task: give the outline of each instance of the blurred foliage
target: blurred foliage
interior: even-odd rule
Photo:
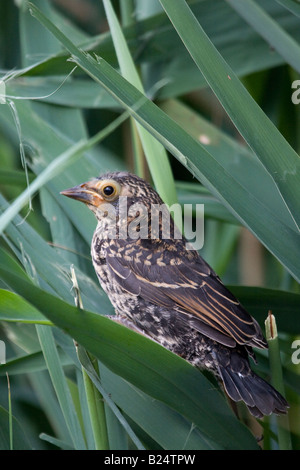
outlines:
[[[295,2],[266,0],[256,2],[243,0],[244,11],[240,13],[236,1],[207,0],[187,2],[211,42],[221,54],[224,64],[212,48],[204,48],[206,37],[196,26],[192,33],[188,9],[176,26],[176,17],[185,6],[181,0],[141,0],[115,1],[111,3],[120,21],[133,62],[118,63],[118,48],[125,47],[109,9],[110,2],[97,0],[34,0],[50,24],[46,27],[39,15],[31,16],[26,1],[0,2],[0,35],[1,89],[5,102],[0,104],[0,226],[3,231],[0,247],[0,339],[6,343],[7,365],[0,365],[0,449],[9,448],[7,371],[11,383],[14,449],[95,448],[124,449],[190,449],[257,448],[254,437],[264,434],[263,449],[278,449],[276,420],[273,416],[257,423],[240,405],[238,421],[211,379],[150,341],[98,315],[113,313],[111,304],[99,286],[91,264],[89,249],[95,221],[85,208],[60,196],[58,192],[108,170],[127,169],[147,178],[170,203],[176,198],[182,204],[205,204],[205,242],[200,252],[263,327],[269,308],[276,315],[286,394],[290,403],[289,422],[293,449],[300,446],[299,364],[292,364],[292,342],[300,336],[299,241],[297,193],[300,189],[298,167],[300,106],[292,103],[292,84],[299,74],[290,61],[290,46],[299,55],[300,45],[299,13]],[[75,311],[76,297],[69,266],[74,265],[85,312]],[[257,371],[270,381],[270,371],[266,355],[258,351]],[[220,86],[221,73],[229,65],[228,79],[246,88]],[[143,87],[136,89],[118,75],[119,71],[131,84],[137,70]],[[34,196],[26,197],[26,187],[36,182]],[[142,90],[149,99],[139,108]],[[125,110],[134,117],[117,120]],[[58,37],[51,25],[55,25],[65,37]],[[71,337],[80,342],[78,355]],[[101,410],[97,405],[96,396],[105,402]],[[90,139],[101,130],[97,143]],[[274,31],[280,32],[280,44]]]

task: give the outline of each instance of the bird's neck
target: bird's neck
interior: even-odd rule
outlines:
[[[151,211],[138,211],[134,214],[129,215],[128,213],[122,216],[122,214],[118,214],[114,217],[101,217],[98,221],[96,232],[98,238],[103,240],[116,239],[126,239],[130,240],[145,239],[161,239],[161,240],[181,238],[181,234],[174,222],[169,212],[162,212],[155,209]]]

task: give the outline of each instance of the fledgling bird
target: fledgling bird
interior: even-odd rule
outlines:
[[[125,172],[111,172],[64,191],[60,194],[83,202],[92,210],[98,221],[91,246],[93,264],[101,285],[115,308],[117,321],[144,334],[201,369],[208,369],[222,382],[227,393],[233,401],[244,401],[252,414],[259,418],[273,413],[287,413],[288,403],[273,387],[252,371],[248,357],[255,359],[252,347],[267,348],[267,344],[257,322],[223,284],[218,276],[196,251],[191,249],[186,239],[178,236],[172,218],[168,218],[171,226],[169,236],[164,239],[162,217],[156,225],[153,218],[159,215],[157,208],[163,206],[163,201],[147,182],[135,175]]]

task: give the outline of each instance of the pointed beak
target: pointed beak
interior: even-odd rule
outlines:
[[[60,192],[60,194],[79,201],[98,207],[104,200],[97,191],[95,185],[96,181],[90,181],[71,188],[65,190]]]

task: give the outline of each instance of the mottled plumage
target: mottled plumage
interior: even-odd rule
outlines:
[[[270,385],[251,370],[248,357],[254,357],[252,347],[266,348],[267,344],[257,323],[223,284],[217,275],[196,251],[187,248],[187,240],[176,236],[176,228],[170,218],[171,227],[169,239],[162,239],[163,226],[161,218],[158,225],[152,224],[158,205],[164,204],[157,193],[142,179],[129,173],[116,172],[105,174],[91,181],[62,192],[66,196],[83,201],[95,213],[98,223],[92,242],[91,251],[94,267],[102,287],[109,297],[116,311],[116,320],[148,336],[201,369],[210,369],[223,383],[226,391],[233,401],[244,400],[253,416],[260,417],[273,413],[285,413],[288,405],[285,399]],[[143,237],[139,236],[144,229]],[[145,213],[143,207],[148,209]]]

